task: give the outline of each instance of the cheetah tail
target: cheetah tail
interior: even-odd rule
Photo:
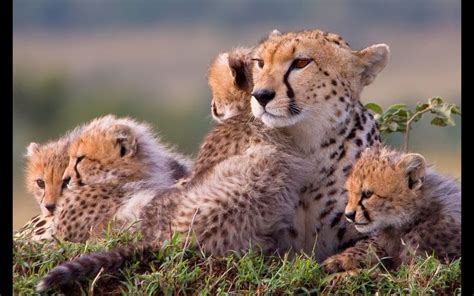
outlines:
[[[152,251],[157,249],[157,245],[149,243],[151,244],[145,244],[124,246],[116,248],[110,251],[100,252],[84,255],[76,259],[69,262],[63,263],[55,267],[37,284],[36,289],[38,293],[44,291],[55,285],[61,285],[73,281],[93,277],[103,268],[107,272],[112,272],[118,269],[124,262],[132,260],[137,252],[141,258],[143,258],[150,255]]]

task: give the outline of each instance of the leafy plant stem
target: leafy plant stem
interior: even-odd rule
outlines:
[[[430,106],[429,108],[428,106],[427,108],[417,112],[407,120],[406,125],[406,129],[404,135],[404,152],[407,153],[408,151],[409,137],[409,133],[411,128],[411,124],[417,116],[421,115],[431,110]]]

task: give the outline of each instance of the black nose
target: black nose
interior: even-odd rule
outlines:
[[[266,89],[262,89],[260,90],[254,91],[252,94],[252,96],[254,96],[261,106],[265,107],[269,101],[271,101],[275,96],[275,92],[272,90]]]
[[[56,207],[56,204],[46,204],[45,207],[49,212],[53,213]]]
[[[351,212],[346,212],[345,214],[346,218],[352,222],[354,222],[355,217],[356,213],[355,211]]]

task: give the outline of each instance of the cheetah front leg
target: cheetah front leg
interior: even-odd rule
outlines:
[[[386,263],[388,254],[377,242],[376,237],[365,239],[359,241],[352,247],[350,247],[338,254],[331,256],[324,261],[321,266],[322,266],[323,270],[329,273],[344,272],[364,268],[375,266],[378,262]]]

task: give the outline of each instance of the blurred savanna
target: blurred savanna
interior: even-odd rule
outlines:
[[[25,192],[24,177],[24,155],[29,142],[42,142],[59,137],[68,130],[95,117],[111,113],[121,116],[129,116],[152,123],[165,142],[175,145],[177,150],[191,155],[195,153],[203,136],[212,125],[210,113],[210,92],[207,85],[207,66],[218,53],[239,46],[255,45],[272,30],[289,31],[316,28],[340,34],[354,50],[378,43],[385,43],[390,46],[391,54],[390,62],[373,84],[366,88],[362,96],[363,103],[376,102],[385,108],[394,103],[405,103],[411,106],[435,96],[441,96],[445,101],[460,104],[461,60],[460,1],[425,0],[419,1],[270,1],[149,1],[13,0],[13,119],[14,129],[13,156],[14,192],[13,225],[15,230],[40,210],[35,200]],[[415,124],[410,137],[410,150],[421,153],[441,172],[456,177],[460,177],[460,117],[456,117],[456,126],[441,128],[431,126],[426,118]],[[388,142],[399,147],[402,139],[401,135],[392,135]]]

